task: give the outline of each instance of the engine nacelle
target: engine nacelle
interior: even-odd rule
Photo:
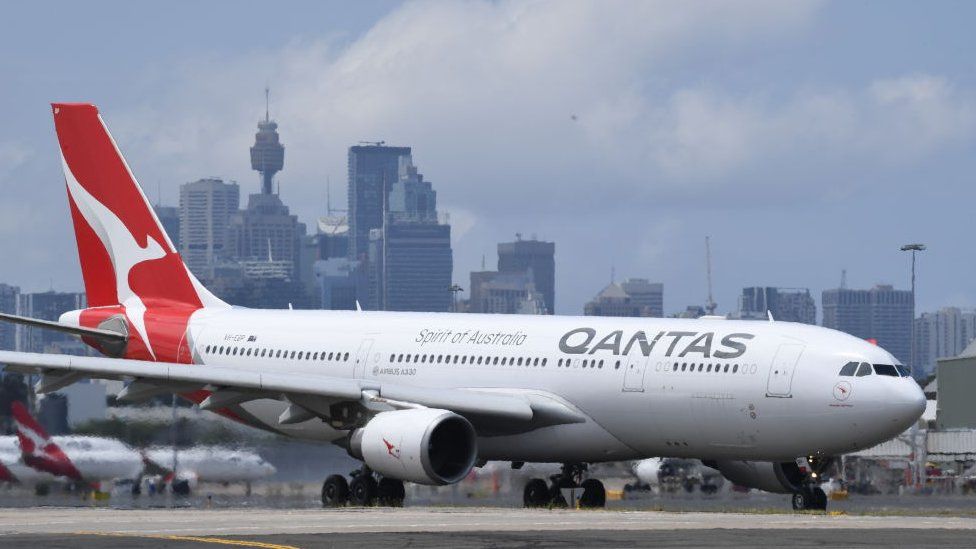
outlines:
[[[717,470],[727,479],[737,485],[769,492],[780,493],[793,493],[798,491],[803,484],[804,476],[797,464],[793,462],[773,462],[757,461],[726,460],[722,461],[705,461],[704,464]]]
[[[351,455],[364,461],[369,468],[385,476],[426,485],[442,485],[455,483],[465,478],[472,468],[477,458],[476,431],[465,418],[448,410],[421,408],[378,413],[362,428],[356,430],[350,435],[349,451]]]

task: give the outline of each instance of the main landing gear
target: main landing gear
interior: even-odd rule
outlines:
[[[342,507],[348,505],[363,507],[378,506],[395,507],[402,507],[405,497],[405,491],[403,481],[386,477],[377,479],[373,472],[365,467],[361,470],[351,473],[351,481],[347,481],[343,475],[330,475],[323,484],[321,496],[323,507]]]
[[[551,476],[549,485],[544,480],[536,478],[529,480],[524,489],[523,499],[525,507],[530,508],[548,507],[553,508],[568,508],[568,502],[562,493],[562,489],[583,489],[578,501],[579,507],[588,509],[599,508],[604,508],[606,504],[606,493],[603,485],[599,480],[590,478],[585,480],[581,479],[588,468],[584,463],[563,464],[561,473]]]

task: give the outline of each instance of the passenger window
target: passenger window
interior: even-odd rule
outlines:
[[[493,366],[494,365],[498,365],[499,361],[499,357],[497,356],[495,356],[492,361]]]
[[[599,362],[598,367],[600,369],[602,369],[604,364],[604,360],[602,358]]]
[[[461,358],[461,364],[466,364],[467,360],[466,361],[467,357],[466,355],[462,355]]]
[[[547,358],[543,358],[541,363],[542,367],[545,367],[547,363]]]
[[[615,364],[615,369],[619,369],[621,364],[621,361],[619,360],[617,360]]]
[[[843,366],[839,373],[840,376],[854,376],[858,366],[858,362],[849,362]]]
[[[898,372],[894,365],[884,364],[874,364],[874,370],[876,374],[881,375],[895,377],[899,377]]]
[[[733,369],[732,372],[735,373],[737,372],[738,368],[738,364],[734,364],[736,365],[733,365]]]
[[[871,375],[872,368],[870,364],[865,362],[860,364],[856,373],[856,377],[861,377]]]
[[[706,371],[707,372],[711,372],[712,370],[712,364],[708,364]]]
[[[349,353],[347,353],[349,352],[345,353],[344,360],[348,360],[349,358]]]

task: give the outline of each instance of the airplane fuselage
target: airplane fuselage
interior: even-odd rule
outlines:
[[[427,387],[536,394],[557,400],[585,416],[586,422],[545,427],[530,432],[479,437],[478,446],[481,459],[524,461],[608,461],[656,456],[695,457],[705,459],[787,459],[808,455],[835,455],[867,447],[899,434],[914,421],[925,400],[910,377],[878,375],[840,377],[839,372],[847,362],[894,365],[897,360],[877,346],[833,330],[794,323],[700,319],[624,318],[231,309],[201,309],[192,316],[185,342],[193,362],[263,372],[280,371],[356,379],[364,384],[390,382]],[[242,421],[301,438],[331,441],[347,435],[316,419],[284,426],[277,422],[287,403],[263,398],[242,404]]]

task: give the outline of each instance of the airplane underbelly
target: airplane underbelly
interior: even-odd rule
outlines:
[[[539,462],[597,462],[635,459],[639,456],[638,452],[618,440],[597,424],[591,421],[578,424],[560,425],[542,428],[523,434],[492,437],[479,437],[478,442],[479,458],[489,460]]]

